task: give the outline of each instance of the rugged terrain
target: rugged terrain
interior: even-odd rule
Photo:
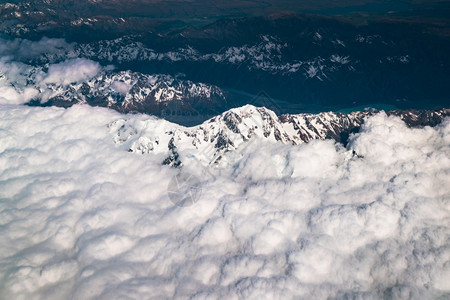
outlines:
[[[274,112],[262,107],[246,106],[230,110],[205,122],[200,125],[192,127],[185,127],[155,119],[143,119],[139,122],[132,118],[132,122],[125,118],[108,125],[114,137],[114,141],[129,151],[142,154],[155,153],[170,153],[163,163],[177,167],[182,165],[184,160],[195,160],[206,165],[226,164],[234,161],[233,157],[237,156],[251,143],[256,140],[262,140],[268,143],[280,143],[296,145],[316,140],[333,139],[346,145],[351,134],[358,132],[366,118],[382,112],[371,110],[355,112],[347,114],[328,112],[316,114],[286,114],[278,117]],[[405,111],[389,111],[387,115],[400,117],[409,127],[437,126],[445,117],[450,116],[450,109],[443,109],[438,111],[415,110]]]
[[[173,12],[172,18],[155,9],[163,2],[143,1],[142,15],[133,12],[133,7],[141,2],[124,2],[120,5],[115,1],[52,1],[34,0],[0,4],[0,32],[7,35],[7,39],[21,38],[40,40],[45,36],[63,38],[69,43],[56,55],[42,54],[39,59],[34,58],[31,63],[39,64],[61,61],[69,57],[83,57],[98,61],[103,65],[113,64],[120,71],[128,71],[151,75],[163,74],[217,87],[226,92],[227,106],[215,109],[219,112],[235,107],[253,103],[255,96],[262,91],[271,97],[283,113],[318,112],[379,103],[400,109],[437,109],[449,106],[448,91],[450,84],[450,40],[448,18],[442,17],[448,9],[446,1],[425,4],[420,1],[413,5],[423,5],[422,15],[416,10],[408,11],[407,18],[397,17],[396,11],[379,18],[366,17],[362,23],[354,15],[336,16],[314,15],[294,12],[244,16],[224,15],[220,18],[206,18],[196,24],[192,19],[185,22],[177,17],[180,12]],[[188,4],[180,2],[178,7],[201,4],[201,0]],[[436,16],[430,20],[424,17],[425,13]],[[152,12],[163,17],[151,17]]]

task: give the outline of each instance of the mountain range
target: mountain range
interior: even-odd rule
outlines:
[[[283,113],[319,112],[380,103],[399,109],[438,109],[449,106],[448,94],[450,83],[450,32],[448,22],[437,13],[447,11],[446,1],[428,8],[422,13],[436,12],[436,17],[430,20],[419,14],[413,19],[395,17],[367,18],[362,23],[354,15],[338,16],[312,15],[293,11],[263,15],[225,16],[195,22],[193,18],[185,22],[179,18],[143,16],[144,12],[164,3],[152,1],[123,2],[113,1],[59,1],[35,0],[0,4],[0,32],[12,40],[16,38],[38,40],[44,37],[64,38],[69,46],[52,55],[45,52],[29,62],[37,64],[56,62],[72,57],[88,58],[99,62],[104,66],[112,64],[119,71],[140,73],[149,75],[160,74],[217,87],[224,93],[227,104],[213,109],[218,113],[247,104],[254,104],[253,99],[262,91],[271,97]],[[132,9],[142,2],[142,15]],[[154,113],[143,108],[136,109],[141,112]],[[194,109],[204,112],[203,104]],[[182,7],[190,5],[176,2]],[[194,6],[203,1],[193,1]]]
[[[233,157],[238,156],[246,146],[259,139],[265,143],[280,143],[297,145],[315,140],[332,139],[346,145],[351,134],[357,132],[363,124],[366,118],[382,112],[374,110],[359,111],[346,114],[342,113],[325,112],[317,114],[286,114],[278,116],[272,111],[266,108],[247,105],[242,107],[229,110],[196,126],[186,127],[155,118],[144,118],[137,122],[135,118],[131,119],[123,118],[108,125],[115,143],[119,145],[130,152],[145,154],[153,153],[162,154],[168,156],[162,163],[177,167],[182,166],[184,161],[194,159],[205,165],[219,165],[223,163],[233,163]],[[395,116],[401,119],[410,127],[437,126],[445,117],[450,116],[450,108],[434,111],[427,110],[391,111],[386,113],[390,116]]]

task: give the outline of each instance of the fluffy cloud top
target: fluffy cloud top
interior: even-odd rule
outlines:
[[[107,125],[123,116],[105,109],[80,106],[69,108],[35,108],[0,105],[0,294],[5,298],[63,299],[126,298],[242,298],[246,299],[297,298],[411,298],[422,299],[450,297],[450,120],[435,128],[409,129],[399,119],[380,114],[368,120],[360,133],[353,137],[347,149],[331,141],[319,141],[297,146],[256,141],[240,152],[233,165],[219,170],[211,168],[199,178],[203,194],[198,202],[188,207],[175,206],[167,194],[167,187],[179,170],[160,165],[167,153],[136,154],[127,152],[125,146],[114,143],[114,134]],[[141,115],[129,115],[129,119],[161,135],[174,124]],[[204,172],[200,165],[191,164],[183,172]]]
[[[29,73],[30,67],[21,63],[11,62],[6,58],[0,58],[0,103],[16,104],[20,104],[25,103],[29,101],[38,95],[39,91],[35,87],[27,86],[27,76]]]
[[[50,65],[47,73],[43,83],[53,83],[58,84],[65,85],[82,81],[92,78],[96,75],[101,71],[101,67],[99,63],[90,60],[79,58],[76,59],[68,60],[64,62],[56,64]]]

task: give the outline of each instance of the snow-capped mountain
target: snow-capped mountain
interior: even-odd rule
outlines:
[[[261,139],[269,143],[280,143],[296,145],[318,139],[334,139],[345,144],[350,134],[359,130],[365,118],[381,112],[372,110],[353,112],[348,114],[328,112],[316,114],[283,115],[279,117],[272,111],[265,108],[248,105],[238,108],[232,109],[195,127],[185,127],[155,118],[136,120],[121,119],[109,124],[115,143],[132,152],[144,154],[151,153],[168,154],[163,163],[178,166],[193,158],[207,165],[225,163],[229,157],[237,154],[255,139]],[[386,114],[398,116],[409,126],[434,126],[440,123],[446,116],[450,116],[450,109],[444,109],[437,111],[391,111]]]
[[[260,35],[259,40],[252,44],[244,44],[240,46],[224,47],[215,52],[204,53],[190,46],[169,51],[159,52],[146,46],[131,36],[77,45],[74,50],[66,55],[76,57],[96,58],[101,60],[120,64],[139,61],[143,62],[164,61],[171,63],[182,62],[208,62],[212,64],[230,64],[234,66],[243,66],[250,70],[258,70],[274,74],[289,74],[300,73],[306,78],[316,78],[323,81],[330,74],[342,68],[349,71],[354,71],[357,61],[353,62],[349,56],[345,56],[335,53],[327,57],[318,56],[301,59],[286,60],[283,52],[290,46],[275,36]],[[392,63],[395,58],[390,57]]]
[[[103,71],[92,78],[78,82],[72,82],[68,84],[49,83],[45,81],[37,84],[41,95],[45,95],[45,105],[54,105],[67,107],[77,103],[86,103],[91,105],[108,107],[123,112],[144,112],[159,115],[178,113],[188,114],[193,113],[211,114],[226,107],[226,99],[223,91],[218,87],[202,83],[197,83],[163,74],[149,75],[136,72],[126,71],[115,72],[109,71]],[[38,104],[37,102],[43,100],[36,100],[31,104]]]
[[[189,46],[173,49],[169,51],[158,51],[147,46],[139,41],[140,36],[126,36],[110,40],[102,40],[90,43],[70,44],[60,41],[61,46],[56,46],[52,49],[45,49],[49,51],[31,60],[25,59],[27,63],[38,64],[57,63],[68,58],[87,58],[120,65],[139,62],[144,63],[181,63],[185,62],[192,63],[203,63],[223,65],[230,65],[234,67],[242,66],[249,70],[261,71],[275,75],[286,75],[299,73],[305,78],[323,80],[333,73],[342,69],[346,71],[354,72],[359,62],[348,55],[339,54],[339,51],[321,56],[302,57],[304,59],[286,59],[284,52],[288,51],[291,46],[276,36],[266,35],[260,35],[257,41],[251,44],[247,43],[239,46],[224,47],[214,52],[202,52],[193,47]],[[387,56],[381,60],[392,63],[400,59],[393,56]],[[405,57],[402,62],[408,63]]]
[[[48,1],[41,0],[15,1],[0,5],[0,33],[7,35],[7,44],[21,44],[13,38],[31,38],[36,41],[42,39],[38,47],[23,47],[29,51],[11,52],[15,59],[28,64],[37,65],[59,63],[68,59],[87,58],[105,65],[112,64],[121,70],[129,70],[146,74],[168,74],[174,77],[181,72],[187,79],[216,86],[224,90],[232,90],[254,95],[263,90],[273,98],[301,106],[307,109],[288,110],[284,112],[319,111],[365,105],[381,101],[401,109],[414,108],[441,108],[447,106],[449,81],[450,59],[448,55],[450,47],[446,26],[440,27],[413,22],[376,21],[361,25],[352,18],[346,21],[338,18],[297,14],[277,14],[264,17],[241,17],[220,19],[205,19],[204,24],[175,24],[169,20],[161,23],[150,15],[137,17],[146,8],[150,12],[153,4],[172,10],[174,6],[162,1],[76,1],[70,0]],[[252,104],[251,100],[234,95],[227,100],[239,102],[238,105]],[[59,46],[44,38],[49,36],[66,39]],[[110,14],[117,10],[130,14]],[[194,3],[181,1],[188,6]]]

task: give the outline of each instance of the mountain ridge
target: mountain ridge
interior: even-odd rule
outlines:
[[[450,116],[450,109],[432,110],[401,110],[387,112],[374,110],[359,111],[346,114],[344,113],[325,112],[317,114],[286,114],[278,116],[272,111],[264,107],[256,107],[252,105],[246,105],[242,107],[231,109],[196,126],[186,127],[155,118],[145,119],[138,122],[124,118],[107,125],[114,137],[114,142],[130,152],[142,154],[155,153],[162,154],[167,156],[162,163],[176,167],[182,166],[185,160],[195,159],[206,165],[220,164],[229,153],[238,153],[249,144],[258,139],[270,143],[279,143],[297,145],[317,140],[332,139],[345,145],[350,135],[357,132],[367,118],[383,112],[389,116],[398,117],[410,127],[437,126],[445,118]]]

